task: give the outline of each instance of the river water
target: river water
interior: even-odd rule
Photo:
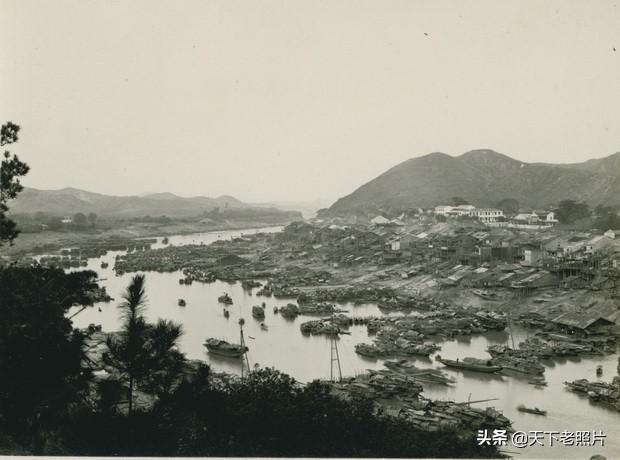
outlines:
[[[166,318],[181,323],[185,331],[180,346],[188,358],[207,361],[215,370],[240,373],[239,362],[209,355],[203,345],[207,337],[216,337],[239,343],[239,318],[245,318],[244,332],[249,350],[250,365],[272,366],[304,382],[319,378],[329,378],[331,363],[330,340],[325,336],[302,336],[298,326],[312,317],[301,316],[294,320],[287,320],[273,312],[273,307],[285,305],[293,299],[257,297],[242,289],[240,283],[217,282],[206,284],[178,285],[183,274],[146,272],[148,303],[146,315],[148,319]],[[547,387],[537,388],[527,383],[527,378],[516,375],[500,376],[448,369],[433,359],[414,359],[417,367],[443,369],[458,382],[453,386],[425,385],[423,395],[430,398],[459,401],[497,399],[486,403],[477,403],[476,407],[492,406],[502,411],[512,422],[516,431],[602,431],[607,434],[604,446],[586,447],[549,446],[548,435],[543,447],[537,444],[521,449],[509,445],[504,449],[514,453],[516,458],[586,458],[599,453],[611,458],[620,458],[620,413],[603,405],[590,402],[587,397],[566,390],[562,382],[580,378],[609,381],[617,374],[618,353],[612,355],[569,359],[545,363]],[[113,269],[115,256],[123,252],[113,251],[100,258],[89,260],[88,268],[96,271],[102,279],[100,283],[116,301],[100,304],[79,313],[73,320],[76,327],[85,327],[92,323],[101,325],[105,331],[118,330],[120,322],[117,306],[120,296],[133,274],[115,275]],[[367,334],[365,326],[351,326],[349,335],[343,335],[338,342],[342,373],[346,376],[362,373],[367,369],[383,369],[383,361],[361,357],[354,352],[355,343],[373,341]],[[507,344],[510,340],[507,332],[495,332],[442,342],[440,354],[445,358],[487,357],[486,348],[492,344]],[[262,229],[212,232],[168,237],[168,245],[205,244],[253,233],[281,231],[281,226]],[[385,314],[374,304],[345,304],[340,306],[354,316],[380,316]],[[251,315],[251,306],[266,303],[266,332]],[[216,298],[227,292],[235,303],[229,307],[230,317],[226,318]],[[519,404],[546,409],[548,416],[539,416],[516,411]],[[528,337],[528,330],[512,327],[512,339],[517,343]],[[603,375],[599,379],[595,373],[597,365],[603,365]],[[186,299],[186,308],[176,304],[180,298]],[[102,261],[109,262],[109,269],[100,268]],[[165,246],[160,237],[154,248]]]

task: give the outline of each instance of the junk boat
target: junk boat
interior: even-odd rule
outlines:
[[[448,385],[457,382],[454,378],[447,375],[442,370],[417,368],[412,362],[406,359],[402,359],[398,360],[386,360],[383,365],[390,370],[397,373],[410,375],[420,382],[443,384]]]
[[[496,301],[498,298],[497,294],[493,292],[490,292],[478,289],[474,289],[473,288],[472,293],[486,300]]]
[[[466,357],[461,360],[457,359],[457,360],[444,359],[439,356],[435,359],[440,362],[446,366],[456,368],[470,370],[480,372],[488,373],[492,373],[497,372],[502,370],[502,366],[493,365],[491,360],[485,360],[474,358]]]
[[[538,408],[528,408],[521,404],[516,408],[521,412],[530,413],[532,414],[545,416],[547,415],[547,411],[546,410],[542,410]]]
[[[218,297],[218,302],[228,305],[234,304],[233,303],[233,301],[231,297],[226,293],[225,292],[222,296]]]
[[[252,307],[252,316],[257,319],[264,319],[265,317],[265,313],[264,308],[257,305],[256,305]]]
[[[544,377],[540,376],[535,376],[535,377],[527,381],[529,382],[526,383],[536,386],[547,386],[547,382],[545,381]]]
[[[261,283],[253,280],[243,280],[241,283],[242,288],[246,290],[252,290],[250,289],[261,287],[262,285]]]
[[[178,299],[178,306],[183,307],[187,306],[186,305],[186,301],[185,300],[181,298],[182,299]]]
[[[502,368],[506,371],[506,370],[530,375],[539,375],[544,373],[545,369],[543,365],[539,363],[533,362],[527,362],[524,360],[518,360],[508,361],[504,362],[500,360],[496,360],[495,364],[502,364]]]
[[[242,346],[238,344],[232,344],[224,340],[214,338],[210,338],[206,340],[204,345],[207,349],[209,353],[216,355],[227,357],[236,358],[240,358],[248,351],[248,347]]]

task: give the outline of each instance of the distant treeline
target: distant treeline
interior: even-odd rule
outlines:
[[[91,230],[99,227],[102,222],[99,218],[96,213],[92,212],[87,214],[79,212],[68,215],[60,215],[50,214],[43,212],[38,212],[34,213],[27,213],[11,214],[17,223],[19,230],[23,232],[30,233],[39,232],[44,230],[59,231],[80,231]]]
[[[254,221],[277,224],[282,223],[287,223],[294,220],[299,220],[303,217],[299,211],[285,211],[274,208],[221,208],[217,207],[210,210],[206,210],[198,215],[184,217],[154,216],[148,215],[126,219],[119,219],[125,222],[136,222],[157,223],[166,224],[174,222],[188,222],[221,223],[227,221]]]
[[[80,212],[70,215],[55,215],[42,212],[23,214],[12,214],[21,232],[32,233],[48,230],[53,231],[86,231],[96,229],[105,229],[124,224],[141,223],[146,223],[166,225],[176,222],[214,224],[229,222],[255,222],[261,224],[274,225],[288,223],[294,220],[300,220],[303,216],[297,211],[284,211],[273,208],[215,208],[197,215],[184,217],[172,217],[164,215],[154,216],[148,215],[128,218],[122,217],[105,216],[101,218],[94,213],[85,214]]]

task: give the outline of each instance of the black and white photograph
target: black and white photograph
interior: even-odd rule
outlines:
[[[609,0],[0,0],[0,457],[405,458],[619,459],[620,445],[620,4]]]

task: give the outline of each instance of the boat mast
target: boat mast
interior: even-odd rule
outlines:
[[[335,328],[330,334],[330,381],[335,382],[334,376],[335,372],[334,372],[337,368],[338,376],[338,381],[342,380],[341,366],[340,363],[339,354],[337,346],[338,335],[339,329],[336,325],[334,321],[334,314],[332,311],[332,319],[331,323]]]
[[[509,333],[512,345],[512,348],[515,349],[515,345],[514,338],[512,330],[512,310],[511,305],[509,305],[507,310],[508,316],[507,314],[508,319],[507,323],[508,325]],[[513,300],[516,300],[514,297],[513,296]],[[514,302],[516,305],[516,301]]]
[[[244,373],[246,366],[249,374],[250,370],[249,361],[248,359],[243,330],[243,325],[245,324],[245,320],[242,318],[240,318],[238,323],[240,327],[240,344],[242,352],[241,371],[241,379],[245,378],[244,377]]]

